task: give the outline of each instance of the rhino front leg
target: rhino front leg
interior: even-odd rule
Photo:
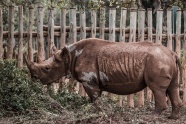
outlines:
[[[99,88],[99,86],[94,83],[88,82],[84,82],[82,83],[86,93],[87,93],[90,98],[90,102],[92,103],[99,97],[100,97],[102,92]]]

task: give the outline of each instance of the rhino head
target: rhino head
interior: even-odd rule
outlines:
[[[46,60],[40,63],[36,63],[31,61],[25,56],[25,61],[28,68],[30,72],[31,76],[31,78],[35,78],[38,79],[43,83],[41,84],[50,84],[56,81],[62,77],[62,76],[66,75],[69,69],[70,65],[70,63],[71,59],[69,50],[65,47],[63,49],[59,50],[56,51],[53,56]]]

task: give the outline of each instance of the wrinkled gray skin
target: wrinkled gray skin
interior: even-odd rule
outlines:
[[[179,88],[178,73],[180,65],[179,60],[176,54],[167,48],[162,45],[149,42],[124,43],[122,42],[109,42],[104,40],[92,38],[80,41],[62,49],[57,51],[52,57],[45,61],[41,63],[35,63],[30,61],[26,58],[27,65],[30,71],[32,77],[40,79],[43,84],[49,84],[57,80],[64,75],[70,72],[73,77],[78,81],[83,84],[85,90],[92,102],[99,96],[100,96],[102,91],[106,91],[117,94],[122,95],[126,95],[130,94],[135,93],[142,90],[147,86],[153,91],[155,100],[155,112],[159,114],[167,108],[166,98],[166,94],[168,94],[170,98],[172,106],[172,113],[170,118],[177,119],[178,117],[180,108],[182,104],[179,95]]]

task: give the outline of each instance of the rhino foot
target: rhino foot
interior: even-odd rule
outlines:
[[[172,115],[168,117],[168,119],[172,119],[175,120],[179,119],[179,116],[177,115]]]

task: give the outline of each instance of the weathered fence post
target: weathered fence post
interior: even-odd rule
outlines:
[[[176,16],[177,14],[176,19],[176,52],[179,58],[181,57],[181,50],[180,52],[181,48],[181,43],[180,39],[181,29],[181,9],[177,9]]]
[[[171,9],[167,9],[167,47],[171,50],[173,50],[172,43],[172,10]]]
[[[105,19],[106,21],[105,16],[105,8],[101,8],[100,11],[100,25],[99,38],[104,39],[105,34],[104,36],[105,33],[105,29],[104,31],[105,27]]]
[[[184,56],[183,61],[184,59],[183,68],[183,72],[184,70],[183,76],[183,80],[184,78],[183,83],[183,104],[185,108],[186,106],[186,81],[185,83],[186,79],[186,8],[183,12],[184,18],[184,51],[183,49],[184,55],[183,53]]]
[[[43,18],[44,12],[43,14],[43,9],[42,5],[39,5],[37,11],[37,34],[38,48],[38,54],[37,58],[39,63],[43,61],[44,59],[45,61],[45,56],[44,45],[43,30]]]
[[[2,8],[0,5],[0,59],[3,59],[3,19]]]
[[[15,44],[14,37],[14,6],[12,5],[13,6],[9,6],[9,10],[8,25],[9,35],[8,36],[7,51],[6,59],[7,58],[8,59],[12,59],[13,54],[14,42]]]
[[[115,25],[116,13],[116,9],[114,8],[110,8],[109,13],[109,41],[114,42],[115,42]],[[109,94],[112,100],[113,98],[114,100],[114,94],[110,93]]]
[[[22,67],[23,65],[23,6],[20,5],[19,8],[19,25],[18,30],[19,34],[18,49],[18,67]]]
[[[54,25],[53,12],[53,8],[48,8],[49,17],[48,20],[48,57],[51,57],[53,54],[53,49],[51,49],[55,46],[54,41]]]
[[[131,8],[130,11],[130,31],[129,42],[136,42],[136,23],[137,13],[137,9],[133,8]]]
[[[151,42],[152,42],[152,26],[153,28],[152,23],[152,8],[148,8],[147,11],[148,25],[148,41]],[[147,95],[147,101],[150,102],[152,101],[152,92],[148,86],[146,90],[147,92],[146,91]]]
[[[136,42],[136,25],[137,11],[135,8],[131,8],[133,9],[130,9],[130,31],[129,42]],[[127,103],[129,107],[134,107],[134,101],[133,96],[134,98],[133,94],[129,95],[127,97]]]
[[[86,10],[82,9],[80,11],[80,31],[81,35],[80,38],[82,39],[86,39],[86,16],[85,18],[86,14],[85,16],[85,11]]]
[[[157,11],[156,20],[156,43],[157,43],[161,44],[162,42],[162,28],[163,14],[163,10],[162,9],[158,9]]]
[[[147,10],[148,22],[148,41],[152,42],[152,8],[148,8]],[[151,98],[152,97],[147,97],[148,100],[148,98],[151,99]],[[147,91],[150,91],[148,89],[147,87]],[[150,96],[150,94],[148,95]]]
[[[61,10],[61,15],[60,20],[61,30],[60,34],[61,32],[60,39],[60,48],[63,48],[65,46],[66,42],[66,9],[64,8],[62,9]]]
[[[76,8],[70,8],[69,16],[70,26],[70,39],[71,39],[70,43],[74,43],[78,40],[76,39],[77,37],[76,23]]]
[[[80,39],[86,39],[86,18],[85,11],[86,10],[82,9],[80,11]],[[85,96],[86,94],[82,84],[81,83],[77,83],[79,84],[79,93],[81,96]]]
[[[76,37],[77,39],[77,35],[76,24],[77,26],[76,21],[76,8],[70,8],[69,16],[70,26],[70,35],[69,33],[70,37],[70,43],[74,43],[77,41]],[[72,85],[75,81],[74,79],[70,78],[69,83],[69,91],[70,93],[73,89],[72,88],[74,87],[71,87]],[[78,82],[75,88],[78,93],[79,90],[79,84]]]
[[[125,33],[126,21],[127,9],[125,8],[121,8],[121,12],[120,25],[120,40],[119,41],[121,42],[125,42]]]
[[[116,14],[116,9],[114,8],[110,8],[109,13],[109,41],[111,41],[115,42],[115,28]]]
[[[48,16],[49,14],[48,19],[48,58],[52,56],[54,51],[53,52],[53,47],[55,47],[54,40],[54,24],[53,9],[54,11],[53,7],[49,8],[48,9]],[[58,90],[59,86],[58,83],[54,83],[50,85],[49,84],[47,88],[48,88],[49,95],[50,94],[54,93],[53,92],[54,90],[54,92]]]
[[[91,12],[91,37],[94,38],[96,37],[96,10],[93,9]]]
[[[138,12],[138,41],[142,42],[143,40],[144,42],[144,34],[145,20],[145,10],[143,9],[139,9]]]
[[[60,42],[59,47],[60,49],[64,47],[66,43],[66,10],[67,9],[63,8],[61,10],[60,16],[61,14],[60,19]],[[62,77],[61,81],[59,83],[59,90],[63,88],[65,80],[65,77]]]
[[[33,61],[33,40],[32,35],[33,37],[32,32],[33,23],[34,19],[33,21],[34,15],[34,9],[33,5],[30,5],[29,8],[29,19],[28,32],[28,36],[27,34],[28,38],[28,56],[29,60]]]
[[[144,40],[144,28],[145,24],[144,26],[145,22],[145,10],[143,9],[139,9],[138,12],[138,41],[143,42]],[[138,107],[142,107],[144,104],[144,90],[141,91],[137,93],[138,97]]]
[[[126,20],[127,9],[125,8],[121,8],[121,12],[120,25],[120,38],[119,42],[125,42],[125,34]],[[119,95],[119,106],[122,106],[123,104],[123,96],[121,95]]]

